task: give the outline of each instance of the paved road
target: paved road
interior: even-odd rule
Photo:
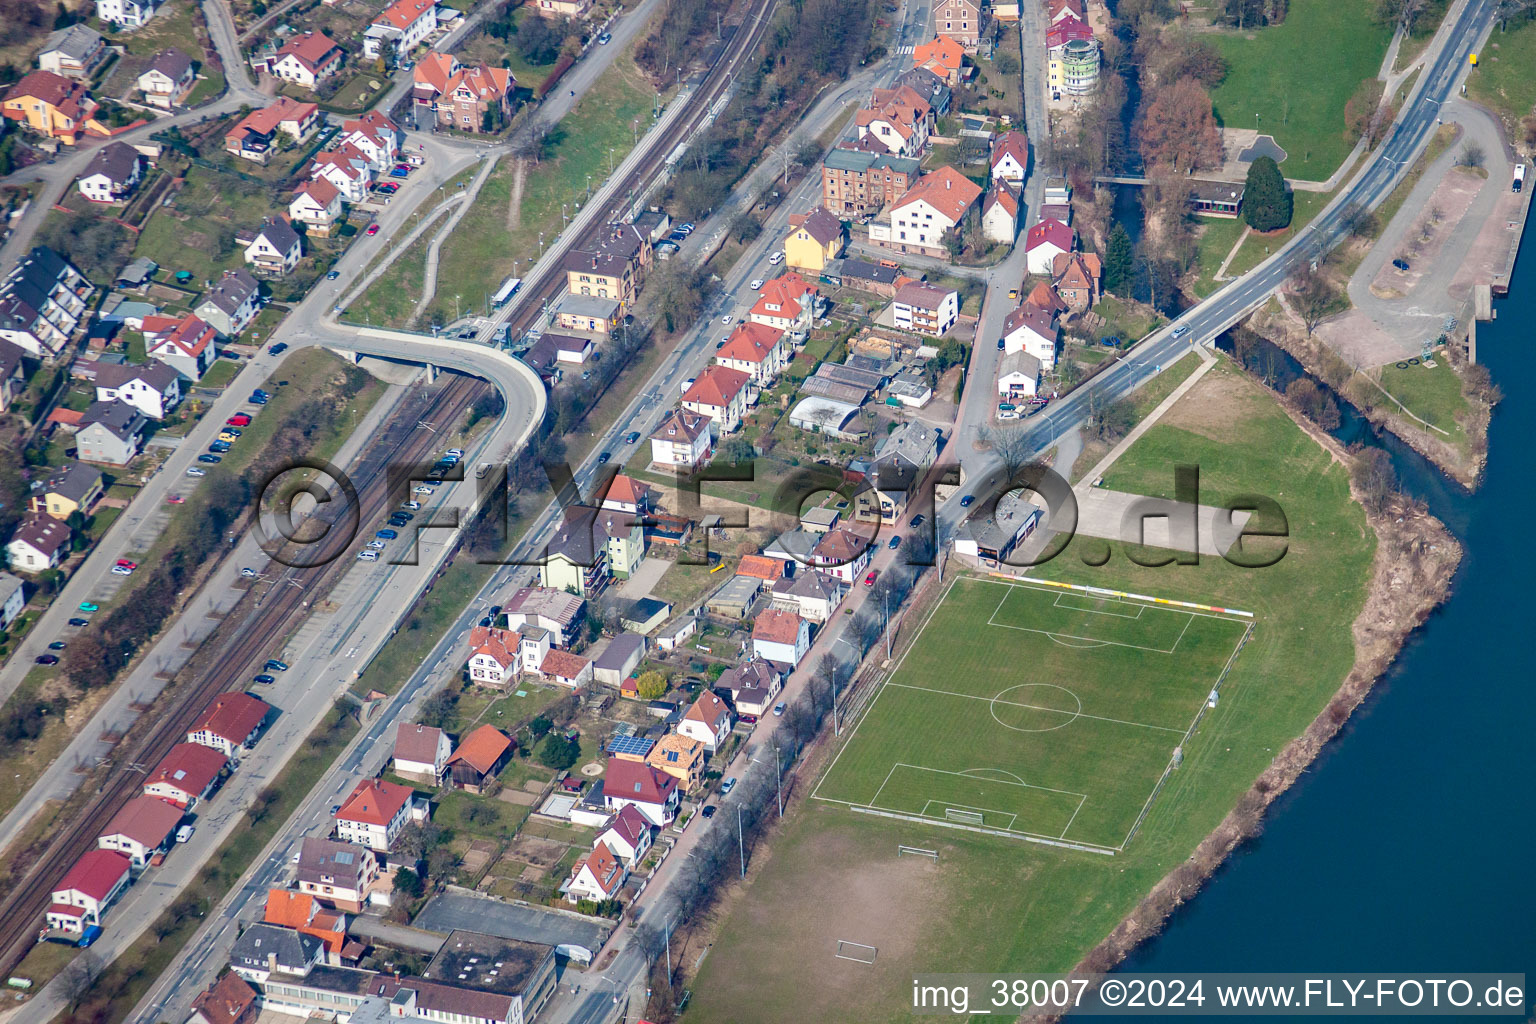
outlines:
[[[435,896],[414,922],[416,928],[444,934],[461,929],[476,931],[504,938],[542,943],[549,945],[574,944],[595,952],[601,949],[612,926],[571,913],[550,912],[546,909],[508,903],[455,891]]]

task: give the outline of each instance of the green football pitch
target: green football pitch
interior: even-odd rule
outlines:
[[[955,580],[911,647],[875,696],[813,794],[817,798],[922,819],[1109,849],[1122,849],[1178,747],[1241,644],[1249,622],[1236,617],[1029,583],[963,576]]]

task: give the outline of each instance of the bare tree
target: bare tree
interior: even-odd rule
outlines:
[[[1486,154],[1482,145],[1474,141],[1468,141],[1463,147],[1458,161],[1462,166],[1480,169],[1486,166]]]
[[[102,967],[101,959],[94,951],[86,950],[74,958],[54,979],[71,1011],[77,1009],[84,997],[90,990]]]
[[[1007,476],[1012,479],[1031,459],[1034,450],[1028,439],[1029,429],[1018,423],[1010,423],[999,426],[983,426],[978,432],[981,440],[988,445],[1002,463]]]

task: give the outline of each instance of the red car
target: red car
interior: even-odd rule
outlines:
[[[178,494],[168,495],[167,502],[173,504],[183,504],[185,501],[184,497]]]
[[[871,569],[863,581],[866,587],[873,587],[878,577],[879,573],[879,569]]]
[[[131,560],[119,558],[116,562],[116,566],[130,570],[133,570],[137,568],[137,564]]]
[[[230,426],[241,427],[249,425],[252,421],[249,415],[241,413],[231,417],[226,421],[226,425]]]
[[[380,229],[380,227],[377,223],[373,223],[367,228],[366,233],[369,236],[376,235]]]

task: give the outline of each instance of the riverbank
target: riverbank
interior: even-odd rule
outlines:
[[[1221,822],[1197,847],[1188,860],[1167,874],[1137,906],[1102,942],[1077,963],[1076,972],[1109,971],[1143,942],[1159,933],[1172,913],[1195,896],[1238,846],[1261,833],[1267,808],[1296,782],[1356,711],[1414,633],[1446,598],[1462,555],[1462,546],[1442,523],[1411,499],[1398,497],[1377,514],[1367,510],[1367,520],[1378,540],[1367,599],[1352,627],[1356,649],[1355,663],[1332,698],[1302,734],[1285,746]],[[1284,402],[1291,419],[1338,462],[1348,466],[1354,459],[1341,445]],[[1351,497],[1365,505],[1358,487],[1351,483]]]

